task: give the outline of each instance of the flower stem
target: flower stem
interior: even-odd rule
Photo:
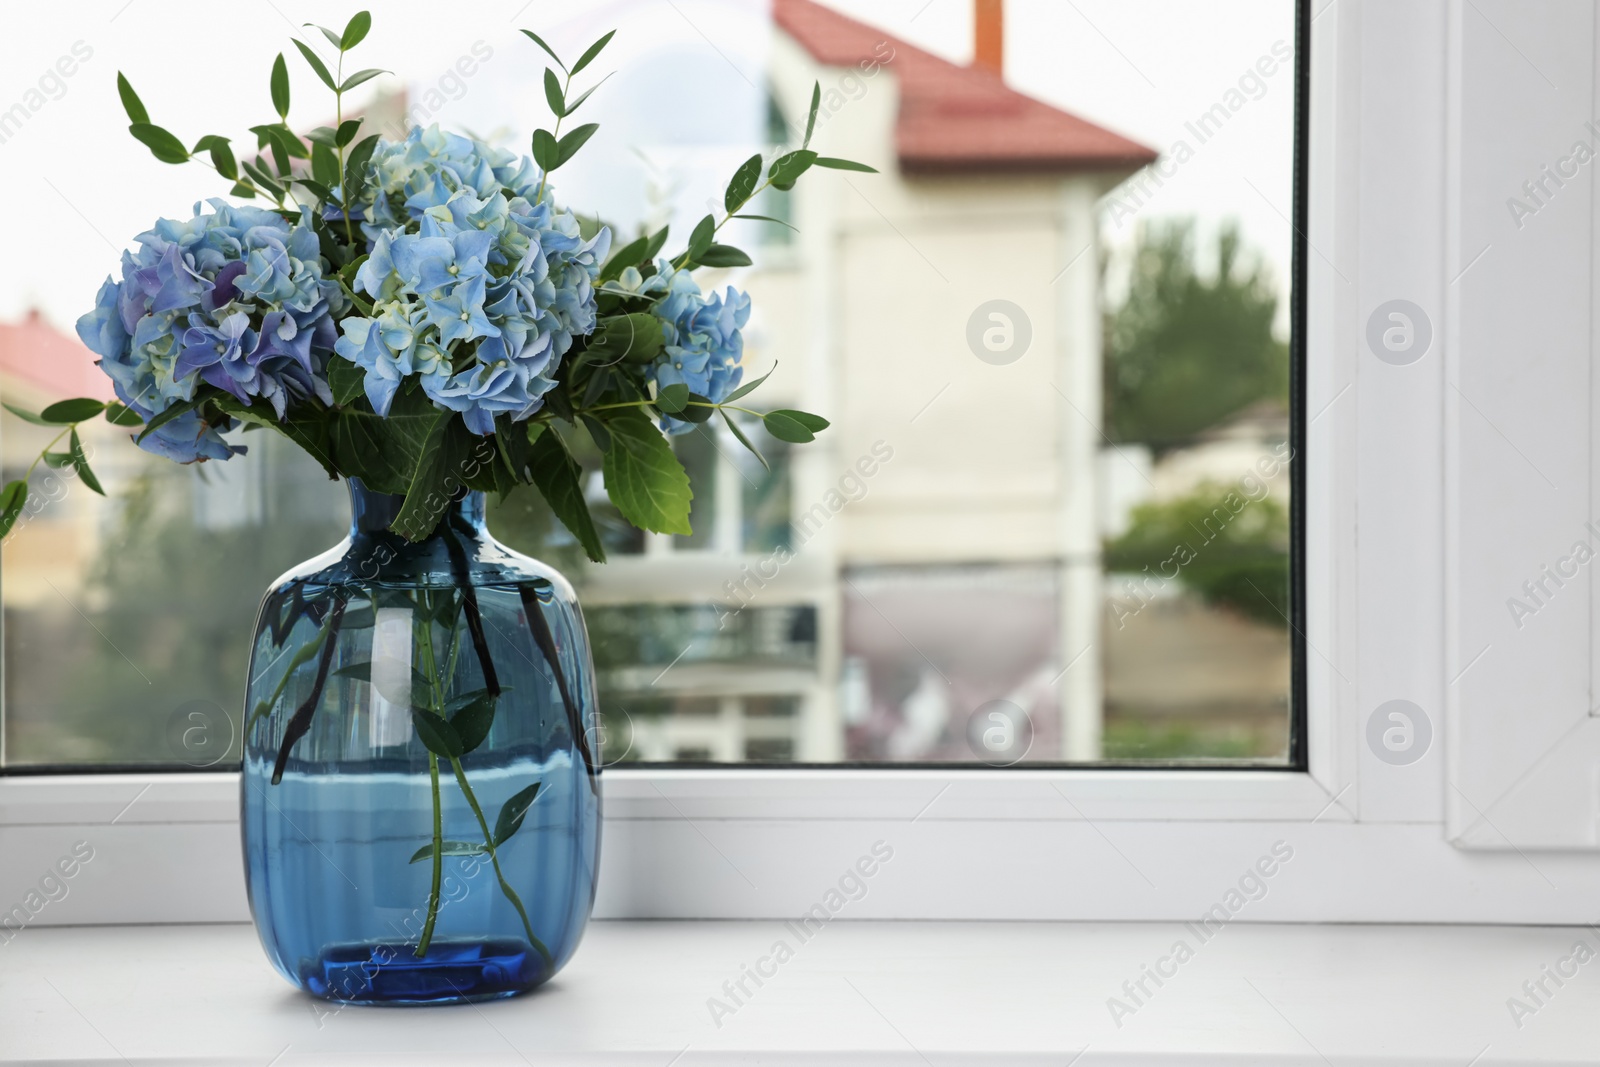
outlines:
[[[547,947],[534,933],[527,913],[519,896],[506,880],[501,869],[492,833],[458,759],[453,756],[450,761],[458,783],[482,830],[486,847],[502,892],[518,911],[530,942],[543,958],[547,966],[554,966],[553,959]]]
[[[414,952],[415,957],[420,958],[426,954],[432,939],[440,904],[440,895],[442,875],[442,813],[438,757],[430,752],[429,759],[433,814],[433,836],[432,879],[425,925],[417,947]]]
[[[425,955],[431,942],[440,904],[442,873],[442,806],[438,757],[431,751],[428,756],[432,798],[433,836],[431,883],[425,926],[414,955],[419,958]],[[419,621],[418,635],[428,674],[433,686],[437,708],[443,708],[442,692],[433,648],[431,611],[429,617]]]

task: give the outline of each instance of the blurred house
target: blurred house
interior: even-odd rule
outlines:
[[[877,167],[879,175],[812,170],[789,197],[752,205],[762,215],[788,209],[797,234],[777,225],[741,282],[755,297],[746,367],[783,369],[760,392],[761,405],[824,412],[834,425],[812,445],[771,449],[771,473],[747,456],[728,430],[710,425],[678,443],[696,482],[695,538],[656,537],[589,574],[584,593],[601,651],[614,758],[734,760],[973,759],[965,724],[976,707],[1001,698],[1027,710],[1034,726],[1031,759],[1098,757],[1102,691],[1096,644],[1102,604],[1096,486],[1101,391],[1096,199],[1156,155],[1145,147],[1007,88],[1000,74],[1000,3],[978,3],[978,64],[958,67],[809,0],[774,0],[770,82],[773,140],[799,147],[815,81],[822,89],[813,148]]]

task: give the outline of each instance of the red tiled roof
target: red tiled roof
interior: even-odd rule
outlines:
[[[76,337],[60,332],[40,316],[36,310],[31,310],[21,322],[0,324],[0,383],[7,381],[21,384],[51,400],[83,396],[106,400],[113,396],[111,381],[95,364],[97,358]]]
[[[893,59],[885,65],[899,77],[901,99],[895,137],[900,166],[907,172],[1055,172],[1094,169],[1135,169],[1156,160],[1158,152],[1080,118],[1008,88],[1000,78],[982,68],[957,66],[810,0],[773,0],[773,16],[777,25],[823,66],[850,66],[879,57],[873,52],[885,41],[894,49]]]

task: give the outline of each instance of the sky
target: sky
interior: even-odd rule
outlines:
[[[290,121],[302,129],[332,119],[331,98],[288,43],[298,33],[327,58],[332,50],[306,20],[338,27],[362,5],[341,0],[241,0],[233,5],[164,0],[80,0],[7,9],[7,33],[0,38],[0,116],[0,184],[10,204],[0,265],[0,320],[16,319],[32,306],[69,331],[132,238],[161,217],[186,217],[201,198],[226,194],[226,183],[200,164],[162,165],[128,134],[114,84],[119,69],[131,80],[152,117],[188,143],[213,132],[249,143],[248,126],[271,120],[267,74],[277,52],[288,53],[293,95]],[[477,0],[441,17],[438,3],[390,0],[374,7],[374,30],[353,56],[353,66],[393,69],[355,92],[354,103],[404,84],[412,100],[442,103],[427,120],[497,138],[524,152],[532,128],[549,121],[541,91],[544,55],[516,30],[531,27],[570,59],[607,29],[620,31],[592,72],[618,71],[584,109],[603,129],[559,180],[560,198],[629,228],[664,217],[671,201],[695,216],[763,137],[763,106],[749,84],[760,84],[771,33],[763,0]],[[1293,67],[1276,61],[1293,45],[1293,0],[1007,0],[1006,77],[1011,86],[1167,153],[1163,184],[1147,197],[1123,190],[1102,204],[1103,237],[1113,252],[1130,248],[1140,226],[1176,216],[1196,216],[1203,236],[1233,218],[1285,290],[1291,249]],[[972,58],[972,0],[823,0],[830,6],[955,63]],[[1203,140],[1188,126],[1219,102],[1230,111],[1226,123]]]

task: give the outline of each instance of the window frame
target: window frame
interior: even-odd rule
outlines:
[[[1451,682],[1446,563],[1435,549],[1446,531],[1446,362],[1437,358],[1406,378],[1386,377],[1362,341],[1365,313],[1399,291],[1426,307],[1448,309],[1457,251],[1449,166],[1459,157],[1462,0],[1434,6],[1327,0],[1297,30],[1310,70],[1298,110],[1309,149],[1298,229],[1310,254],[1301,256],[1305,371],[1294,387],[1310,416],[1297,433],[1294,492],[1303,578],[1294,624],[1306,647],[1295,668],[1304,709],[1300,765],[1286,769],[689,768],[616,766],[605,771],[606,827],[596,917],[779,918],[804,913],[877,841],[896,850],[847,917],[889,919],[1183,920],[1202,914],[1280,841],[1296,856],[1241,917],[1247,921],[1585,922],[1600,885],[1600,866],[1581,852],[1475,852],[1456,848],[1445,828],[1449,726],[1440,713],[1431,750],[1407,767],[1383,763],[1364,744],[1367,713],[1395,696],[1443,709]],[[42,910],[36,923],[225,921],[247,918],[237,840],[237,774],[5,774],[0,789],[0,911],[22,898],[76,840],[96,848],[67,898]]]

